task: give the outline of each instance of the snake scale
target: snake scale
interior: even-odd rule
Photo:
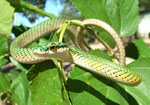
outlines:
[[[73,63],[88,70],[92,72],[94,72],[100,75],[108,78],[125,84],[135,86],[133,85],[138,85],[141,81],[142,80],[140,76],[136,73],[129,69],[125,67],[107,60],[103,58],[92,55],[77,48],[68,46],[64,43],[60,42],[53,42],[45,43],[44,45],[37,48],[26,48],[28,45],[35,41],[36,41],[42,37],[44,37],[50,33],[60,28],[65,21],[66,20],[61,19],[53,18],[55,19],[50,19],[43,22],[25,32],[19,36],[14,40],[12,42],[10,46],[10,54],[11,54],[13,58],[22,63],[25,63],[30,64],[40,62],[53,58],[63,61],[67,61],[68,62]],[[67,31],[72,35],[76,35],[76,28],[71,26],[68,26],[66,30]],[[92,21],[88,20],[87,25],[93,24]],[[93,23],[94,24],[101,24],[99,23]],[[86,24],[86,21],[84,21],[84,24]]]

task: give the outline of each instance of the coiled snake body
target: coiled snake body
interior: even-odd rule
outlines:
[[[75,64],[84,68],[88,70],[96,73],[116,81],[129,85],[136,85],[140,83],[141,82],[141,78],[139,75],[125,67],[102,58],[92,55],[73,47],[69,47],[64,43],[57,42],[53,42],[45,43],[45,45],[37,48],[25,48],[26,46],[42,37],[46,36],[47,35],[51,32],[56,31],[59,27],[60,29],[61,25],[65,22],[65,20],[59,19],[51,19],[53,20],[48,20],[30,29],[24,33],[22,34],[14,40],[13,41],[10,46],[10,52],[13,58],[22,63],[35,63],[39,62],[53,58],[63,61],[67,61]],[[76,28],[68,26],[66,30],[71,34],[74,35],[76,34]]]

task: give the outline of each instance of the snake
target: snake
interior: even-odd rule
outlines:
[[[62,61],[69,62],[81,67],[84,68],[90,72],[92,72],[107,78],[127,85],[134,86],[138,85],[142,80],[141,76],[139,75],[135,72],[126,67],[97,56],[84,51],[80,49],[75,47],[69,46],[63,42],[46,42],[42,45],[35,48],[32,48],[26,47],[30,44],[38,40],[43,37],[44,37],[57,30],[62,26],[65,21],[64,19],[54,18],[53,19],[49,19],[26,31],[13,40],[10,45],[10,53],[13,58],[19,62],[28,64],[32,64],[40,62],[51,59],[56,59]],[[70,26],[68,26],[66,30],[71,35],[76,35],[77,33],[77,28]]]

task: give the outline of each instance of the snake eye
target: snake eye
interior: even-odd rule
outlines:
[[[51,52],[52,51],[56,51],[57,50],[56,45],[55,43],[52,43],[50,47]]]

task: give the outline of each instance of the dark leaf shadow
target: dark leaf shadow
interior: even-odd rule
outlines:
[[[26,75],[26,76],[29,81],[32,81],[39,73],[49,69],[51,69],[55,68],[55,66],[53,62],[51,61],[43,61],[45,62],[41,62],[31,66],[29,70]]]
[[[138,105],[137,101],[135,100],[133,96],[132,96],[128,93],[125,91],[125,89],[120,86],[115,82],[106,78],[102,77],[98,76],[100,75],[92,74],[94,77],[108,86],[109,86],[113,88],[120,93],[121,96],[127,101],[129,105]]]
[[[67,88],[67,90],[72,92],[81,93],[83,91],[85,91],[91,94],[100,100],[107,105],[120,105],[116,103],[107,98],[102,94],[91,86],[82,81],[73,79],[68,79]]]
[[[93,87],[80,80],[72,79],[69,78],[68,81],[67,86],[67,90],[73,92],[77,93],[81,93],[81,92],[85,91],[91,94],[100,100],[107,105],[119,105],[118,103],[114,102],[111,100],[107,98],[101,93],[98,91]],[[108,79],[92,73],[93,76],[98,80],[102,82],[108,86],[112,87],[113,88],[120,93],[121,96],[126,100],[129,105],[138,105],[137,101],[128,93],[120,86],[116,83],[111,80],[108,80]]]
[[[138,50],[134,43],[129,43],[127,47],[125,49],[126,53],[125,51],[127,57],[131,57],[132,58],[137,59],[139,55],[138,52]]]

